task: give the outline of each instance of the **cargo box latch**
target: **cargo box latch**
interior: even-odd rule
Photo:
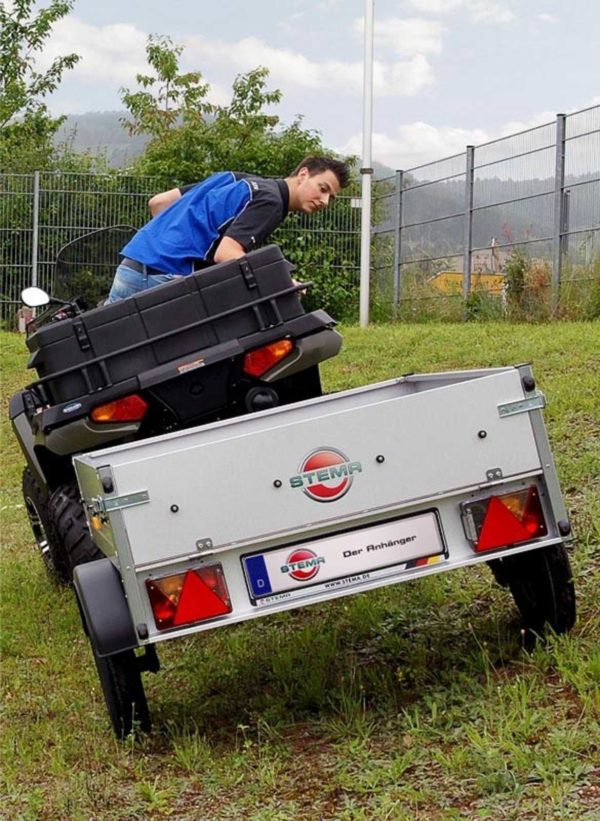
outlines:
[[[82,321],[77,321],[73,323],[73,330],[79,344],[81,350],[84,351],[91,349],[91,343],[86,329]]]
[[[137,492],[109,498],[98,496],[91,498],[88,508],[93,515],[101,515],[110,512],[147,503],[150,501],[148,491],[144,491]]]
[[[251,267],[247,260],[243,259],[239,262],[242,275],[248,288],[252,289],[257,287],[256,279]]]

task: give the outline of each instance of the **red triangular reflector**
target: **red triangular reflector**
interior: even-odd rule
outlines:
[[[511,511],[496,497],[492,497],[489,503],[479,538],[476,547],[476,551],[480,551],[509,545],[529,540],[533,538],[531,534]]]
[[[173,625],[176,626],[213,617],[230,612],[230,603],[223,602],[199,577],[194,571],[187,573],[181,594]]]

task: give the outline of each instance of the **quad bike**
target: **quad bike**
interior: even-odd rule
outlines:
[[[134,229],[118,226],[86,234],[62,248],[56,260],[53,297],[37,288],[24,289],[23,299],[32,309],[46,308],[28,324],[26,342],[31,354],[28,367],[36,369],[38,378],[10,399],[10,420],[26,460],[22,485],[25,505],[37,546],[50,573],[65,584],[71,580],[74,567],[102,556],[91,538],[72,465],[74,455],[319,396],[321,391],[318,363],[338,353],[342,342],[332,318],[322,310],[305,313],[299,293],[311,283],[296,284],[291,277],[292,267],[274,245],[250,253],[238,261],[223,263],[110,305],[103,305],[118,259],[117,253]]]

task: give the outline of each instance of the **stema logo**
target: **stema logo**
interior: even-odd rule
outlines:
[[[289,574],[294,580],[301,581],[307,581],[315,577],[319,570],[320,565],[325,563],[324,557],[316,555],[311,549],[302,548],[292,550],[285,563],[281,568],[281,572]]]
[[[362,472],[361,462],[355,461],[350,461],[347,456],[337,449],[329,447],[322,447],[311,452],[304,458],[299,468],[298,475],[290,477],[290,487],[295,488],[301,488],[308,497],[320,502],[332,502],[338,500],[347,493],[353,482],[354,474]]]

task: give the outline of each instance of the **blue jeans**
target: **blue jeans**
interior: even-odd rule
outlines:
[[[139,292],[173,280],[179,275],[173,274],[155,274],[149,275],[143,272],[137,271],[122,263],[118,267],[111,288],[108,298],[105,303],[106,305],[131,296]]]

